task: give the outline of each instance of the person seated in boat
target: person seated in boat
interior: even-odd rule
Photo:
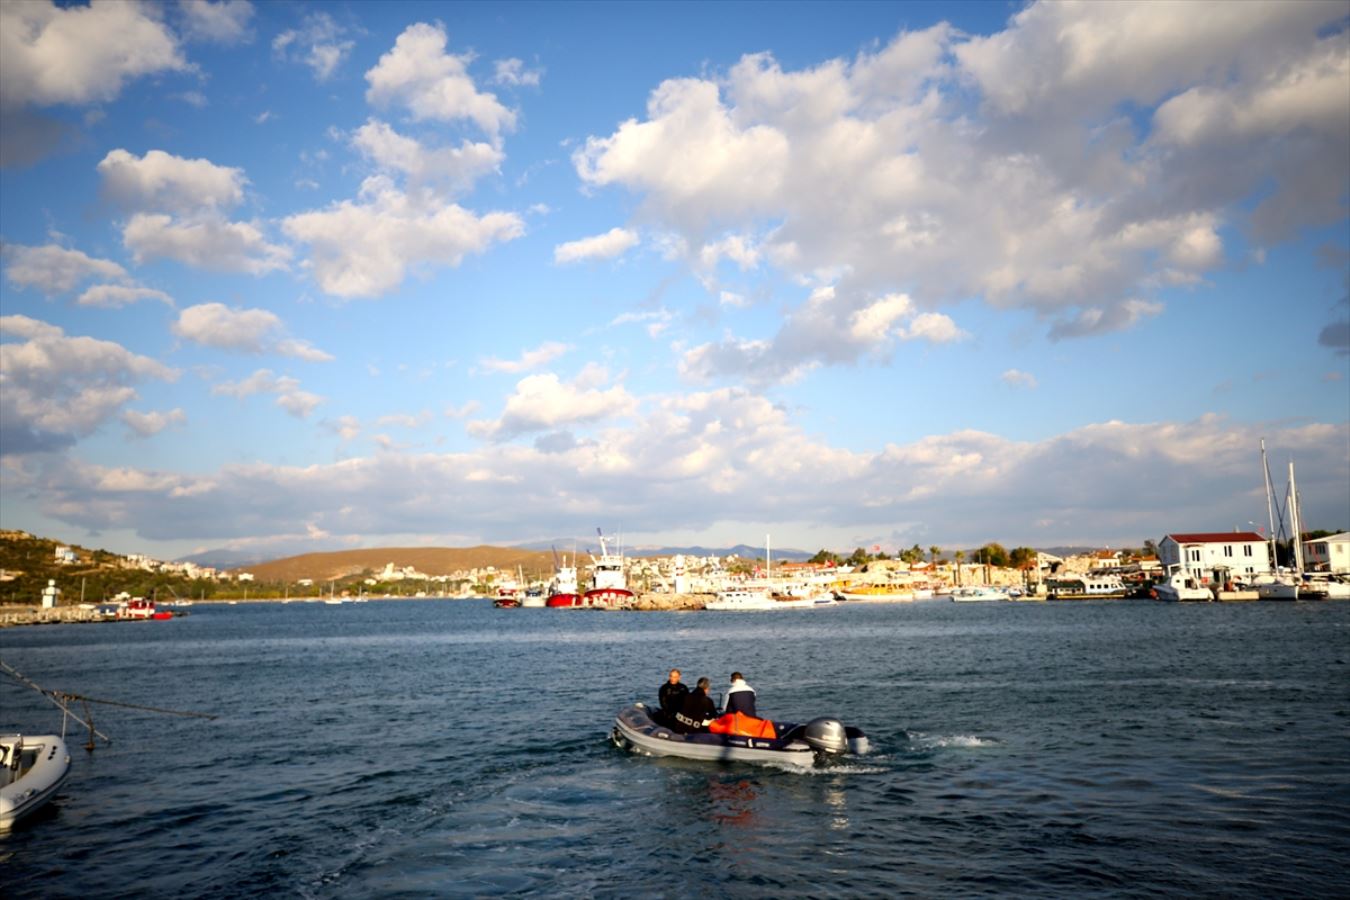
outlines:
[[[698,680],[695,690],[686,694],[680,709],[675,715],[671,729],[683,734],[689,734],[707,730],[707,726],[717,717],[717,710],[709,694],[711,682],[706,676]]]
[[[689,692],[687,686],[681,682],[681,673],[679,669],[670,669],[668,681],[660,686],[659,693],[659,700],[661,711],[672,716],[681,709],[684,699]]]
[[[730,686],[724,702],[723,714],[739,712],[752,717],[756,717],[756,697],[754,689],[745,681],[741,672],[733,672],[730,679]]]

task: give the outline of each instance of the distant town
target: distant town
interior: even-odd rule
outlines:
[[[639,556],[604,555],[635,608],[701,608],[726,591],[793,585],[815,586],[815,592],[853,599],[923,599],[978,586],[1001,592],[1000,599],[1054,599],[1158,595],[1173,577],[1179,590],[1189,585],[1197,594],[1163,599],[1276,599],[1260,593],[1262,583],[1278,584],[1291,569],[1306,574],[1305,595],[1338,596],[1336,585],[1350,580],[1350,532],[1309,532],[1296,548],[1291,541],[1275,542],[1253,531],[1170,534],[1137,548],[1104,548],[1055,554],[1023,546],[1008,550],[996,542],[965,551],[915,546],[894,554],[858,548],[848,555],[822,550],[806,560],[775,561],[771,554]],[[596,557],[495,547],[377,549],[309,554],[235,570],[83,548],[13,530],[0,532],[0,598],[13,624],[28,610],[85,609],[137,600],[168,605],[213,601],[394,598],[495,598],[509,606],[518,595],[544,595],[558,572],[602,568]]]

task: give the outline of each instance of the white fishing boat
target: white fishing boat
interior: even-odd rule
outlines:
[[[705,609],[711,611],[763,611],[777,609],[780,603],[775,600],[764,589],[738,588],[730,588],[718,592],[715,599],[705,604]]]
[[[951,599],[955,602],[974,602],[1003,601],[1008,599],[1008,595],[994,586],[971,586],[958,588],[952,592]]]
[[[1173,566],[1166,579],[1153,587],[1152,591],[1157,600],[1172,602],[1197,601],[1211,601],[1215,599],[1212,590],[1202,584],[1193,576],[1179,566]]]
[[[56,735],[1,735],[0,741],[0,832],[8,831],[20,820],[38,810],[53,797],[69,773],[70,757],[63,739]]]

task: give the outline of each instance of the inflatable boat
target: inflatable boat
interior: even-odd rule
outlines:
[[[0,832],[10,830],[16,822],[43,806],[57,791],[69,772],[70,758],[63,739],[55,735],[26,736],[4,735],[0,737]]]
[[[836,719],[826,717],[816,718],[805,724],[772,722],[774,737],[702,732],[690,734],[679,733],[665,724],[659,711],[652,711],[642,703],[637,703],[619,712],[611,734],[611,741],[622,749],[653,756],[672,756],[698,760],[784,763],[806,768],[828,757],[850,754],[859,755],[868,752],[868,738],[859,728],[844,725]]]

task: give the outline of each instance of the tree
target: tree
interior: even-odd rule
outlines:
[[[933,564],[936,566],[939,557],[941,553],[941,548],[935,545],[929,547],[930,558]]]
[[[982,563],[998,567],[1007,567],[1009,563],[1009,556],[1007,551],[1000,543],[990,542],[979,549],[979,559]]]
[[[855,566],[860,566],[866,564],[869,558],[864,548],[858,547],[853,552],[847,559],[848,563]]]
[[[965,552],[961,550],[957,550],[954,555],[957,567],[957,575],[956,580],[958,584],[960,584],[961,578],[961,564],[965,557]]]
[[[1019,547],[1010,552],[1009,558],[1011,565],[1019,569],[1028,569],[1033,568],[1036,564],[1038,553],[1034,548],[1026,547]]]
[[[1148,556],[1157,557],[1158,555],[1156,544],[1152,539],[1146,539],[1143,543],[1143,547],[1144,555]]]

